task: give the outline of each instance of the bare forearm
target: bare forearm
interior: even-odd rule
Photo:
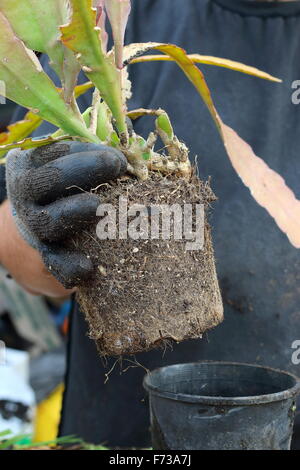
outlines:
[[[14,222],[9,202],[6,201],[0,205],[0,264],[5,267],[14,279],[29,292],[33,294],[40,294],[55,297],[60,297],[68,294],[73,291],[65,289],[47,270],[39,253],[27,244],[20,235]]]

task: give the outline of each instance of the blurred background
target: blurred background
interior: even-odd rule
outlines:
[[[42,442],[54,439],[57,434],[62,398],[65,367],[65,346],[68,327],[68,320],[71,304],[71,298],[51,299],[33,296],[27,293],[11,279],[8,273],[0,266],[0,438],[7,431],[20,438],[20,443]],[[7,126],[12,122],[16,105],[8,100],[0,108],[0,132],[5,132]]]

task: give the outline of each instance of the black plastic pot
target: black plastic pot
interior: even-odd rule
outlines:
[[[200,362],[174,365],[155,370],[144,377],[144,387],[149,393],[150,405],[152,444],[154,449],[190,450],[194,449],[211,450],[286,450],[290,448],[296,405],[295,400],[300,391],[300,381],[295,375],[266,367],[246,364],[219,362]]]

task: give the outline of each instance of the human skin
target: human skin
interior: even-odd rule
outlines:
[[[67,290],[51,275],[45,266],[39,253],[25,242],[19,233],[13,218],[12,211],[9,201],[5,201],[0,206],[0,263],[16,281],[28,292],[35,295],[43,295],[51,297],[63,297],[72,293],[75,290]]]

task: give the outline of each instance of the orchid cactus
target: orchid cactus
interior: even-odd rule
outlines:
[[[278,174],[268,167],[236,133],[222,121],[215,107],[207,83],[197,64],[202,63],[228,68],[265,79],[280,82],[280,80],[255,68],[225,59],[195,54],[188,55],[181,47],[170,44],[153,43],[124,45],[124,37],[131,6],[130,0],[22,0],[0,0],[0,79],[6,84],[6,97],[29,109],[23,121],[11,125],[0,137],[0,156],[4,162],[7,150],[18,147],[27,149],[66,139],[81,140],[87,142],[103,143],[119,148],[128,158],[128,171],[139,178],[146,179],[149,175],[149,169],[189,177],[191,171],[187,147],[175,136],[168,114],[162,109],[127,110],[127,101],[132,93],[127,71],[128,66],[140,62],[169,60],[176,62],[199,93],[206,105],[215,123],[233,166],[257,202],[267,210],[295,247],[300,248],[300,202]],[[155,128],[147,138],[128,130],[128,117],[133,120],[141,116],[155,116]],[[43,70],[34,52],[48,53],[51,65],[60,79],[62,88],[57,88]],[[38,140],[27,137],[42,124],[43,119],[59,128],[53,135]],[[90,88],[94,88],[93,99],[88,109],[81,115],[76,98]],[[108,36],[105,27],[106,19],[110,20],[114,43],[114,49],[107,51]],[[159,135],[166,147],[166,155],[155,152],[155,141]],[[81,69],[90,81],[77,87],[77,78]],[[150,50],[156,50],[154,55],[144,55]]]

